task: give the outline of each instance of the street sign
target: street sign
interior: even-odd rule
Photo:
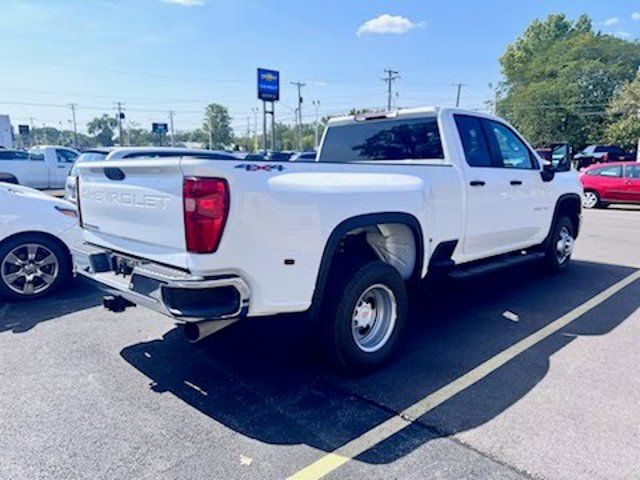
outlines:
[[[257,73],[258,99],[265,101],[269,101],[273,102],[279,100],[279,90],[280,84],[279,73],[278,71],[258,68]]]
[[[168,127],[167,123],[154,123],[156,122],[152,123],[152,133],[157,134],[166,134],[168,131]]]
[[[30,132],[29,125],[18,125],[19,134],[22,136],[28,136]]]

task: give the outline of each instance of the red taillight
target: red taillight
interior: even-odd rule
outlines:
[[[219,178],[186,178],[183,185],[184,221],[187,251],[194,253],[211,253],[217,250],[227,218],[229,207],[229,191],[227,181]]]

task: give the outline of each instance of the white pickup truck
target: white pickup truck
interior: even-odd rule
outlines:
[[[71,148],[58,146],[39,146],[31,149],[27,152],[20,150],[0,150],[0,181],[38,188],[64,188],[66,179],[78,156],[79,152]]]
[[[408,314],[407,285],[435,272],[464,276],[537,259],[554,273],[567,267],[579,229],[581,216],[581,186],[575,171],[558,172],[543,164],[529,144],[507,122],[493,116],[451,108],[424,108],[333,119],[328,124],[316,163],[277,163],[178,158],[135,159],[79,165],[79,204],[85,245],[74,252],[76,272],[97,282],[109,292],[104,305],[117,312],[135,303],[169,315],[185,326],[186,337],[194,341],[242,318],[304,311],[319,330],[328,358],[344,370],[361,371],[381,364],[396,347]]]

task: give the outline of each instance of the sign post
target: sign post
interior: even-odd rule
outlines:
[[[164,136],[165,136],[168,131],[168,127],[167,123],[161,123],[153,122],[152,125],[152,133],[158,135],[160,146],[162,146]]]
[[[267,114],[272,115],[272,134],[271,145],[272,151],[276,151],[276,140],[275,102],[279,101],[280,78],[279,71],[259,68],[257,70],[257,79],[258,99],[263,101],[263,148],[266,154],[267,148]],[[267,104],[270,104],[270,110],[267,109]]]

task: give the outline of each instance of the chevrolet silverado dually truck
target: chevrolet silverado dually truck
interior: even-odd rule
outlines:
[[[493,268],[538,259],[552,272],[564,270],[570,259],[581,220],[581,186],[575,171],[557,171],[543,163],[523,137],[506,122],[494,116],[450,108],[423,108],[336,118],[328,122],[316,163],[255,162],[177,157],[98,162],[78,165],[79,212],[85,244],[74,252],[76,273],[96,282],[111,294],[105,297],[105,306],[116,312],[137,304],[165,314],[183,324],[186,337],[194,342],[240,319],[296,312],[318,328],[328,358],[344,371],[362,371],[380,365],[396,348],[408,315],[407,287],[433,273],[466,276]]]

